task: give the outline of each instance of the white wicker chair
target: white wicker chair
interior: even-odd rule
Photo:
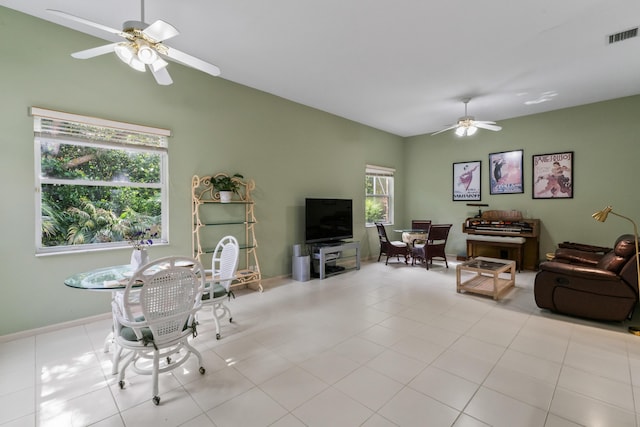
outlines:
[[[233,321],[230,309],[224,303],[225,299],[229,299],[235,297],[230,289],[231,283],[236,276],[238,264],[239,252],[239,245],[237,239],[232,236],[224,236],[218,243],[214,251],[212,258],[212,266],[211,270],[206,270],[207,274],[207,281],[203,295],[203,304],[207,305],[211,305],[216,328],[216,339],[220,339],[220,320],[228,316],[229,322]]]
[[[111,304],[116,325],[115,340],[118,348],[131,351],[122,359],[122,366],[119,370],[119,387],[123,389],[126,369],[130,366],[139,374],[153,375],[153,401],[157,406],[160,401],[158,386],[158,374],[166,372],[181,366],[193,353],[198,359],[201,374],[205,373],[201,355],[189,342],[189,337],[196,337],[196,326],[195,314],[202,306],[201,300],[205,282],[205,274],[202,265],[195,259],[184,257],[165,257],[151,262],[140,268],[131,278],[124,291],[118,294]],[[177,355],[176,360],[172,360],[172,355]]]

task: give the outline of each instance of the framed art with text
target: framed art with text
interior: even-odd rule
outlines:
[[[490,182],[490,194],[507,194],[524,193],[523,176],[523,150],[516,150],[489,154]]]
[[[481,161],[472,161],[470,162],[465,162],[453,163],[453,201],[481,201]]]
[[[544,199],[573,198],[573,164],[574,152],[559,152],[561,153],[542,154],[532,156],[533,185],[532,194],[532,199]]]

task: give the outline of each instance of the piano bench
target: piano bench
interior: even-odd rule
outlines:
[[[467,257],[471,258],[475,257],[476,248],[482,246],[487,247],[495,247],[506,250],[510,252],[513,249],[517,249],[516,256],[516,263],[517,271],[520,272],[522,268],[524,257],[524,249],[526,241],[525,237],[500,236],[478,235],[467,235]]]

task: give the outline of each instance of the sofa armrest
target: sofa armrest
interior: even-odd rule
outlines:
[[[590,266],[570,264],[561,262],[549,261],[541,263],[539,267],[541,271],[548,271],[553,273],[593,280],[612,281],[619,281],[618,276],[614,273],[609,271],[596,268]]]
[[[566,248],[560,248],[556,250],[554,260],[566,263],[572,263],[584,265],[593,266],[597,265],[600,260],[603,256],[603,254],[599,253],[583,251],[578,249]]]

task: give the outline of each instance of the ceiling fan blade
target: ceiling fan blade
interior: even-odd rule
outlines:
[[[456,124],[449,126],[436,132],[431,134],[432,136],[435,135],[439,134],[444,132],[458,127],[458,126],[457,122]]]
[[[101,55],[113,52],[115,47],[120,43],[113,43],[111,44],[105,45],[85,50],[77,52],[71,54],[72,57],[78,59],[87,59],[95,57]]]
[[[482,122],[475,122],[474,124],[476,127],[485,129],[493,131],[499,131],[503,128],[502,127],[485,121],[480,121]]]
[[[167,67],[163,67],[154,71],[154,69],[150,67],[151,72],[154,77],[156,81],[159,85],[170,85],[174,82],[173,81],[168,72],[166,68]]]
[[[494,121],[490,121],[478,120],[480,121],[473,121],[476,123],[493,124],[494,125],[497,123]]]
[[[217,76],[220,75],[220,69],[214,65],[180,51],[173,48],[167,47],[167,51],[166,56],[178,62],[209,74],[213,76]]]
[[[179,31],[174,27],[170,24],[166,22],[161,20],[157,20],[141,32],[151,39],[157,42],[163,41],[179,35]]]
[[[116,34],[122,36],[122,31],[108,27],[104,25],[90,21],[58,10],[48,9],[46,10],[51,13],[67,19],[75,21],[96,28],[103,30],[110,33]]]

